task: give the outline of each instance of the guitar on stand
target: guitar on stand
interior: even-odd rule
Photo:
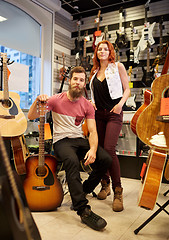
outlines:
[[[88,39],[90,39],[88,35],[88,31],[86,31],[84,37],[83,52],[83,56],[81,58],[81,64],[80,64],[86,71],[90,71],[91,70],[90,57],[91,56],[87,56],[86,53],[86,42],[90,40]]]
[[[136,96],[134,93],[132,96],[130,92],[130,95],[127,100],[126,102],[126,106],[129,107],[131,107],[134,111],[136,109],[136,105],[135,100]],[[129,74],[129,85],[130,89],[133,88],[133,83],[131,81],[132,67],[131,65],[129,68],[128,76]]]
[[[147,65],[146,70],[142,65],[143,76],[141,81],[144,87],[150,87],[154,79],[154,69],[153,67],[150,71],[150,46],[148,40],[147,42]]]
[[[0,239],[12,239],[16,240],[20,239],[33,240],[41,240],[41,237],[27,204],[24,192],[22,187],[22,183],[18,177],[18,175],[13,173],[8,157],[2,137],[0,136],[0,151],[6,172],[6,175],[0,177],[0,212],[1,224]]]
[[[26,131],[27,125],[27,121],[25,116],[20,107],[20,95],[14,92],[9,92],[8,85],[8,76],[10,73],[7,67],[8,63],[9,65],[9,61],[7,58],[7,54],[5,53],[0,53],[1,60],[3,65],[2,64],[3,70],[3,91],[0,91],[0,130],[2,137],[12,137],[21,135]]]
[[[157,22],[155,22],[150,25],[150,24],[147,19],[147,13],[149,9],[149,4],[150,0],[148,0],[146,4],[145,5],[145,19],[144,28],[142,30],[142,35],[136,48],[134,51],[134,62],[138,64],[139,64],[139,61],[138,56],[140,52],[140,51],[144,51],[147,47],[147,40],[149,44],[149,46],[154,45],[155,41],[152,35],[152,32],[156,23]]]
[[[139,139],[150,147],[150,151],[149,155],[148,164],[146,167],[146,173],[143,184],[143,189],[139,197],[139,205],[148,209],[153,209],[157,198],[160,186],[167,154],[169,151],[169,110],[168,106],[169,100],[169,74],[166,74],[168,70],[169,64],[169,51],[162,71],[162,75],[156,78],[152,84],[152,91],[153,97],[151,102],[144,110],[140,115],[137,121],[136,130]]]
[[[55,174],[57,166],[57,159],[52,155],[44,153],[44,137],[45,115],[47,111],[46,102],[38,102],[38,110],[40,113],[40,120],[39,143],[39,155],[33,155],[27,158],[26,165],[26,177],[23,183],[24,188],[27,201],[29,206],[32,211],[46,211],[53,210],[60,206],[63,200],[63,191],[62,187]]]
[[[95,49],[95,48],[99,42],[101,42],[103,40],[103,36],[101,32],[101,30],[99,30],[100,18],[101,11],[99,9],[97,17],[95,20],[95,23],[97,23],[97,31],[95,31],[93,35],[94,39],[92,47],[94,51]]]
[[[123,13],[125,13],[122,7],[121,7],[119,11],[120,17],[119,30],[117,31],[116,32],[117,37],[115,41],[115,43],[118,47],[119,48],[126,48],[128,44],[128,42],[125,31],[124,32],[124,27],[122,25]]]

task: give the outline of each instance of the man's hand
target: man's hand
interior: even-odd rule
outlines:
[[[86,166],[90,164],[95,162],[96,156],[96,152],[92,149],[90,149],[86,154],[84,158],[84,160],[86,160],[84,163],[85,167]]]

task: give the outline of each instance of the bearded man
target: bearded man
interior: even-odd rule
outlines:
[[[93,212],[86,197],[87,194],[92,192],[99,183],[102,177],[112,163],[112,159],[104,149],[98,146],[98,138],[96,128],[94,107],[92,105],[83,95],[84,89],[86,85],[86,73],[83,67],[77,66],[72,69],[70,73],[69,88],[67,92],[63,92],[49,97],[45,94],[39,95],[30,108],[28,114],[28,118],[32,120],[39,117],[39,112],[37,112],[37,101],[47,101],[48,111],[52,111],[53,127],[53,143],[54,153],[59,161],[63,163],[63,167],[66,173],[66,178],[72,202],[73,208],[80,217],[83,223],[96,230],[102,230],[107,224],[104,219]],[[85,180],[82,185],[80,174],[80,164],[79,160],[85,159],[84,165],[91,165],[92,171],[87,180]],[[86,120],[89,133],[88,139],[83,136],[82,125],[85,118]]]

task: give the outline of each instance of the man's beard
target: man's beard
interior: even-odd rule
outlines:
[[[78,89],[74,88],[73,89],[71,85],[69,85],[69,88],[68,88],[70,96],[74,99],[78,98],[82,96],[84,92],[84,88],[80,89],[81,88]]]

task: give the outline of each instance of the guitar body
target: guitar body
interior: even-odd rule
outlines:
[[[150,87],[154,79],[154,68],[148,72],[147,71],[142,65],[142,67],[143,75],[142,80],[141,80],[144,86],[149,87]]]
[[[39,167],[38,162],[38,155],[34,155],[29,157],[26,162],[26,173],[27,171],[26,177],[23,184],[25,193],[27,200],[29,206],[32,211],[45,211],[54,210],[61,205],[61,204],[63,200],[63,192],[62,187],[55,174],[57,165],[56,159],[53,155],[45,154],[45,165],[43,166],[44,174],[39,174],[38,171]]]
[[[20,175],[26,174],[26,165],[25,167],[26,158],[28,158],[30,154],[28,148],[27,148],[25,140],[24,135],[20,136],[14,137],[11,137],[11,144],[13,152],[14,162],[17,173]]]
[[[81,56],[81,64],[80,64],[86,71],[90,71],[91,70],[90,57],[90,56],[85,57]]]
[[[1,91],[0,94],[0,100],[2,100],[0,103],[0,130],[2,137],[12,137],[21,135],[26,131],[27,127],[27,121],[25,116],[20,107],[20,97],[17,93],[13,92],[9,92],[9,96],[10,106],[8,107],[3,105],[5,104],[2,103],[3,99],[3,91]]]
[[[115,43],[118,47],[119,48],[124,48],[128,46],[128,41],[126,39],[126,34],[124,33],[125,34],[121,34],[116,31],[117,39],[116,37]]]
[[[32,240],[40,240],[41,238],[40,234],[35,223],[27,204],[25,196],[23,189],[22,184],[16,172],[13,172],[18,190],[20,194],[20,198],[24,207],[24,212],[20,212],[19,206],[18,206],[14,196],[11,190],[11,188],[8,180],[6,176],[4,176],[0,177],[0,220],[1,224],[0,239],[14,240],[23,239],[27,240],[31,239],[27,236],[24,226],[22,222],[22,218],[23,218],[22,214],[24,214],[24,216],[27,220],[28,226]]]
[[[143,184],[138,201],[138,205],[145,208],[153,210],[152,209],[154,208],[157,198],[159,191],[160,186],[163,174],[163,171],[167,155],[163,153],[151,150],[149,157],[149,162],[147,167],[146,174],[144,178]]]
[[[165,122],[163,121],[157,120],[157,118],[160,114],[160,109],[162,94],[165,89],[168,89],[169,83],[169,74],[165,74],[155,79],[152,85],[153,100],[152,101],[147,108],[144,109],[144,110],[139,117],[137,121],[136,130],[138,136],[141,140],[143,142],[153,148],[154,147],[160,150],[164,150],[165,151],[169,149],[169,122]]]
[[[136,128],[136,126],[138,118],[140,115],[144,110],[150,103],[152,100],[152,92],[146,89],[144,93],[144,101],[143,105],[140,106],[132,118],[131,121],[130,125],[132,130],[135,135],[137,135]]]

